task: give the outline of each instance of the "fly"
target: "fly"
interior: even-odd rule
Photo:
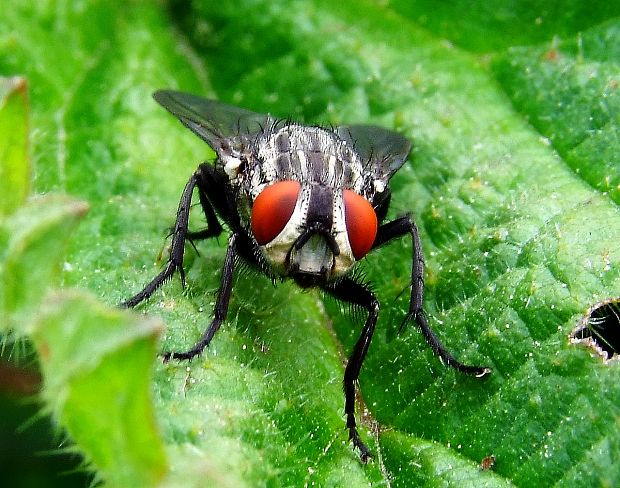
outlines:
[[[339,300],[366,309],[367,317],[360,336],[348,360],[344,375],[345,413],[349,439],[359,451],[361,460],[366,463],[372,454],[358,433],[355,416],[355,387],[376,325],[380,304],[368,284],[351,272],[356,262],[373,250],[399,237],[411,236],[413,248],[409,309],[399,329],[412,320],[417,324],[427,342],[444,363],[464,373],[481,377],[490,372],[489,368],[461,364],[446,350],[430,327],[423,309],[423,258],[418,229],[409,214],[384,223],[391,198],[389,180],[409,156],[411,142],[398,133],[376,126],[352,125],[329,128],[302,125],[181,92],[162,90],[153,94],[156,100],[210,146],[218,154],[214,164],[202,163],[191,176],[182,193],[173,230],[171,251],[166,267],[136,295],[123,302],[122,306],[132,308],[147,299],[177,271],[185,285],[183,266],[185,243],[220,236],[225,222],[230,231],[213,318],[200,340],[189,350],[164,353],[164,359],[191,360],[209,345],[227,315],[237,257],[275,281],[292,278],[301,287],[317,287]],[[190,207],[195,189],[207,222],[206,229],[194,232],[188,229]]]

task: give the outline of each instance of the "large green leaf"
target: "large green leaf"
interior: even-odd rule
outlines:
[[[469,2],[396,2],[390,7],[368,3],[257,1],[176,3],[168,13],[145,1],[116,6],[94,1],[9,8],[0,27],[0,74],[26,74],[31,90],[36,191],[60,190],[89,201],[91,209],[73,239],[63,274],[65,284],[90,290],[112,305],[135,292],[161,269],[160,253],[184,183],[198,163],[213,153],[151,101],[150,93],[158,88],[180,88],[273,114],[322,123],[367,122],[398,128],[415,142],[411,160],[395,177],[392,216],[411,211],[420,225],[427,261],[427,307],[433,325],[449,349],[466,362],[492,365],[494,374],[483,380],[462,376],[442,366],[413,327],[395,335],[407,307],[411,245],[405,238],[369,256],[361,266],[384,306],[360,382],[365,409],[363,434],[376,454],[374,463],[362,466],[348,444],[342,418],[342,362],[359,334],[363,315],[341,313],[340,304],[284,283],[274,288],[265,277],[239,273],[228,319],[207,352],[190,364],[152,362],[156,368],[152,389],[159,428],[167,448],[170,485],[274,486],[449,485],[615,485],[620,481],[618,428],[620,396],[616,362],[604,362],[583,346],[571,345],[569,335],[593,303],[620,296],[618,185],[618,13],[613,5],[601,10],[583,2],[496,2],[486,8],[471,8]],[[172,279],[142,310],[163,318],[168,326],[161,349],[181,349],[194,343],[209,322],[224,254],[224,239],[186,249],[187,291]],[[128,366],[124,371],[103,369],[97,380],[105,382],[105,375],[148,375],[148,370]],[[135,462],[156,474],[164,462],[135,458]],[[476,468],[489,454],[496,456],[495,473]],[[74,436],[79,447],[92,459],[98,448]],[[110,436],[127,428],[111,415]],[[97,343],[101,332],[96,327],[83,329]],[[111,482],[110,465],[94,465]],[[100,424],[92,423],[92,435],[105,436]]]

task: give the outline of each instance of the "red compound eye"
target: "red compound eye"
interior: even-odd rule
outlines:
[[[377,217],[373,208],[369,202],[364,198],[351,190],[344,190],[343,194],[345,209],[345,219],[348,237],[349,241],[354,257],[358,260],[365,256],[371,249],[376,237],[378,225]]]
[[[265,245],[274,239],[284,228],[292,216],[301,187],[300,183],[296,181],[280,181],[264,189],[255,200],[252,208],[251,221],[251,225],[252,231],[259,245]]]

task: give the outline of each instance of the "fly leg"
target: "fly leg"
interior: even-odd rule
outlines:
[[[214,178],[214,172],[211,166],[206,164],[199,167],[199,180],[197,185],[199,200],[207,221],[207,227],[199,231],[188,231],[186,237],[191,241],[201,240],[219,236],[223,229],[216,215],[214,208],[207,195],[207,189],[211,189],[215,185]],[[211,190],[211,194],[215,193]]]
[[[345,278],[332,285],[326,286],[324,290],[340,300],[363,307],[367,310],[368,315],[361,334],[349,358],[345,371],[343,384],[345,396],[345,403],[346,425],[349,431],[349,439],[355,448],[359,449],[362,462],[366,463],[372,456],[370,450],[361,439],[356,426],[355,413],[355,386],[359,377],[360,371],[374,332],[379,310],[379,303],[375,296],[366,285],[357,282],[350,278]]]
[[[404,216],[380,226],[373,247],[376,248],[396,238],[407,234],[411,235],[413,244],[411,292],[409,310],[399,329],[400,332],[412,318],[420,329],[425,339],[442,362],[462,373],[481,377],[491,372],[491,368],[463,364],[453,357],[440,341],[429,325],[423,306],[424,280],[423,282],[424,260],[418,230],[410,216]]]
[[[234,233],[229,237],[227,251],[222,271],[220,286],[214,310],[214,318],[202,337],[191,349],[181,352],[170,352],[162,354],[165,362],[171,359],[185,360],[189,360],[198,355],[207,347],[225,319],[228,311],[229,304],[232,288],[234,269],[237,252],[237,234]]]
[[[186,240],[198,240],[218,236],[222,230],[222,226],[218,220],[216,210],[226,217],[228,209],[226,197],[223,191],[224,186],[213,167],[208,164],[201,164],[197,170],[192,174],[183,191],[178,208],[176,221],[172,233],[172,245],[169,259],[166,267],[137,294],[121,304],[122,307],[132,308],[148,298],[166,281],[171,278],[174,273],[178,270],[184,287],[185,281],[183,266],[184,250]],[[223,268],[219,292],[214,311],[214,319],[199,341],[188,351],[163,353],[164,361],[171,359],[188,360],[200,354],[208,345],[226,317],[232,288],[233,274],[237,250],[238,233],[232,233],[229,239],[226,256]],[[201,205],[207,221],[207,228],[197,232],[188,231],[190,209],[193,192],[197,187]]]
[[[222,227],[218,220],[213,207],[207,195],[211,191],[216,199],[219,197],[214,179],[214,173],[209,165],[203,164],[193,173],[184,188],[178,207],[176,220],[172,233],[172,244],[169,258],[165,268],[142,289],[139,293],[121,303],[120,307],[131,308],[146,300],[164,283],[172,277],[175,272],[179,272],[183,286],[185,286],[185,278],[183,266],[185,243],[187,239],[203,239],[218,235],[222,232]],[[196,187],[198,188],[200,201],[207,220],[208,226],[205,230],[193,233],[188,230],[190,209],[193,192]]]

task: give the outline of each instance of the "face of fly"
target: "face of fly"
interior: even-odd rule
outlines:
[[[405,160],[410,149],[409,141],[397,133],[374,126],[351,126],[332,128],[310,127],[241,109],[190,95],[177,93],[172,98],[166,91],[155,98],[210,145],[217,152],[216,171],[226,175],[228,197],[234,204],[241,229],[253,242],[258,261],[269,266],[269,274],[293,278],[303,286],[323,285],[347,273],[355,263],[372,249],[379,224],[386,210],[380,207],[389,202],[389,179]]]

